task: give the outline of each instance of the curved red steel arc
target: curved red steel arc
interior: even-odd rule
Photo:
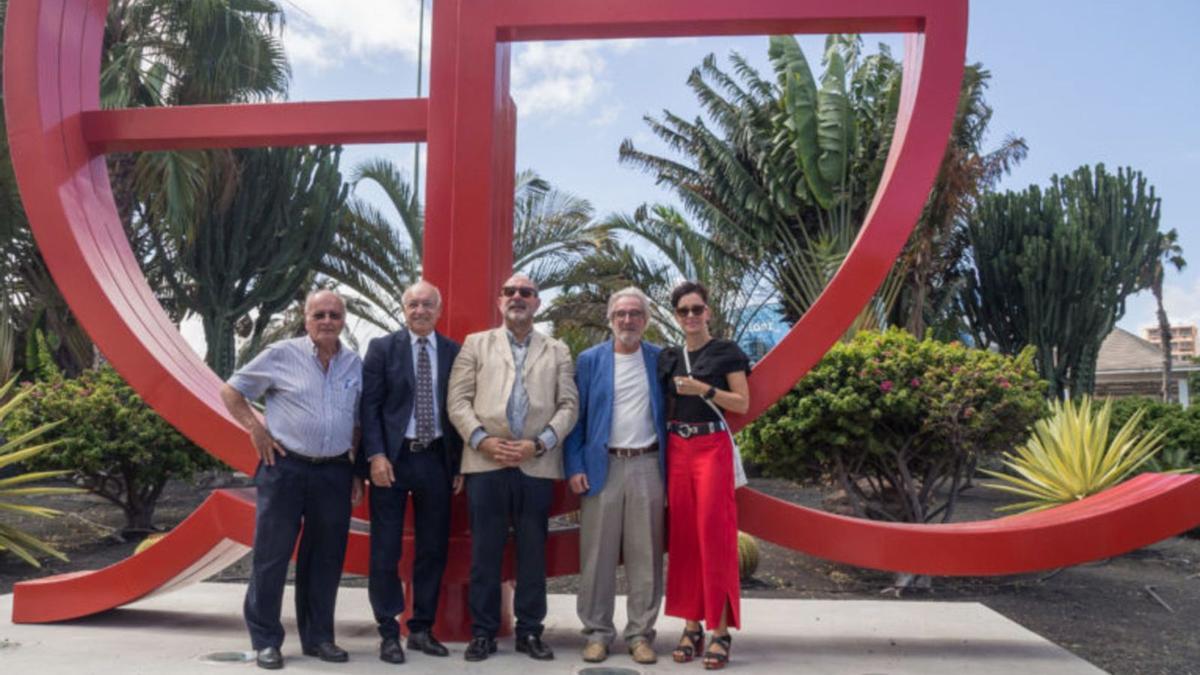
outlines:
[[[965,51],[966,0],[746,0],[740,3],[620,0],[603,3],[563,3],[556,0],[435,0],[431,98],[400,101],[360,101],[101,111],[98,98],[99,59],[107,7],[106,0],[11,0],[6,25],[4,73],[8,130],[19,187],[42,254],[73,311],[115,367],[162,416],[211,453],[243,472],[253,472],[256,459],[245,432],[226,413],[217,394],[220,382],[186,344],[155,299],[128,245],[113,201],[103,153],[128,150],[429,140],[426,274],[445,291],[448,311],[442,328],[455,337],[492,325],[494,288],[511,265],[511,193],[516,112],[508,95],[508,41],[516,40],[799,32],[910,31],[899,117],[884,174],[859,238],[826,291],[751,377],[753,410],[733,422],[740,427],[784,394],[840,336],[883,279],[911,231],[934,178],[952,122]],[[1064,558],[1047,552],[1052,534],[1084,523],[1110,525],[1105,545],[1086,554],[1137,545],[1133,519],[1156,518],[1156,535],[1181,524],[1164,506],[1195,505],[1196,483],[1163,481],[1151,489],[1121,491],[1079,509],[1055,510],[1044,522],[1014,518],[957,526],[890,526],[812,512],[744,490],[739,495],[743,529],[785,545],[857,565],[947,574],[985,574],[1028,569]],[[134,574],[132,559],[126,573],[36,582],[42,598],[70,604],[61,592],[94,589]],[[172,535],[155,554],[180,560],[197,552]],[[366,549],[360,542],[351,546],[346,568],[362,567]],[[482,266],[454,266],[451,262],[475,259],[490,244],[491,255]],[[130,600],[127,593],[91,603],[91,610]],[[564,573],[573,565],[570,552],[560,548],[555,558]],[[253,517],[243,507],[234,517],[243,531]],[[1024,551],[1017,557],[994,555],[999,549]],[[1047,544],[1031,552],[1021,542]]]

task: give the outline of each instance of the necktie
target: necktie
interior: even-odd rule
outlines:
[[[416,417],[416,431],[417,441],[424,444],[432,441],[435,437],[434,402],[432,387],[432,376],[430,358],[427,346],[429,340],[425,337],[419,337],[418,342],[418,359],[416,376],[417,380],[416,403],[415,413]]]

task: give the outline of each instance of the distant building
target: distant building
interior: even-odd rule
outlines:
[[[782,306],[778,303],[773,302],[748,310],[753,312],[738,341],[740,346],[754,363],[762,359],[766,354],[771,349],[787,335],[791,327],[783,318]]]
[[[1106,337],[1101,346],[1096,367],[1095,396],[1145,396],[1155,398],[1161,396],[1162,376],[1162,354],[1161,347],[1117,327]],[[1190,362],[1173,362],[1170,389],[1170,399],[1180,403],[1186,408],[1189,404],[1188,375],[1200,371],[1200,365]]]
[[[1170,342],[1173,359],[1183,359],[1197,356],[1197,335],[1198,331],[1196,325],[1172,325],[1170,329]],[[1155,345],[1161,345],[1162,341],[1159,328],[1156,326],[1143,328],[1143,339]]]

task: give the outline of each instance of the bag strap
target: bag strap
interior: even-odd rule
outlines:
[[[701,397],[704,402],[715,412],[732,438],[732,432],[720,408],[710,399]],[[689,378],[692,377],[692,371],[686,343],[680,347],[684,357],[686,373]]]

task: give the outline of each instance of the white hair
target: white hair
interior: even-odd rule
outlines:
[[[316,289],[307,294],[304,304],[304,312],[306,317],[309,312],[309,308],[318,296],[325,293],[332,295],[338,302],[341,306],[344,313],[345,309],[345,302],[341,295],[329,289]]]
[[[650,310],[650,300],[643,291],[638,288],[633,286],[629,286],[613,293],[610,297],[607,304],[607,320],[612,321],[615,306],[618,300],[624,297],[632,297],[637,299],[641,304],[646,318],[649,318]]]
[[[408,299],[413,292],[422,287],[426,287],[432,290],[436,304],[440,307],[442,303],[442,299],[440,291],[435,285],[421,278],[406,288],[402,294],[401,300],[402,304],[406,304]]]

